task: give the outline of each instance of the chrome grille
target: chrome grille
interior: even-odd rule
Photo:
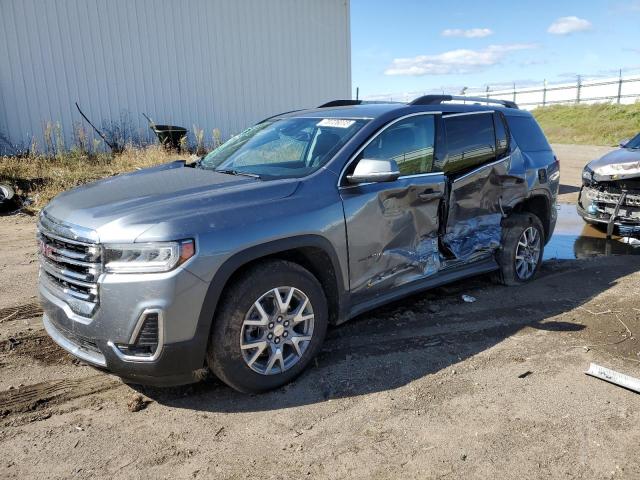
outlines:
[[[66,303],[77,313],[87,313],[87,304],[82,308],[74,308],[78,301],[90,304],[94,307],[99,303],[99,295],[97,281],[102,271],[101,250],[99,245],[81,242],[77,240],[68,239],[50,232],[40,225],[38,234],[41,274],[45,276],[47,280],[46,284],[52,286],[55,294],[65,300],[73,300]]]

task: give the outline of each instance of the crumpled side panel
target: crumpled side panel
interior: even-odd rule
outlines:
[[[426,191],[445,192],[445,176],[438,177],[433,176],[422,178],[402,178],[394,185],[379,183],[341,190],[345,215],[349,245],[350,287],[354,295],[370,296],[438,272],[440,266],[440,256],[438,238],[440,197],[426,200],[420,196]]]
[[[501,223],[503,207],[507,208],[517,200],[526,196],[527,184],[523,167],[523,158],[518,149],[511,156],[455,180],[452,184],[449,198],[448,217],[443,242],[455,256],[457,260],[466,261],[471,260],[481,254],[491,252],[500,247],[502,232]]]
[[[495,250],[500,246],[502,231],[501,222],[502,216],[500,213],[484,215],[455,223],[451,229],[444,235],[443,240],[447,246],[456,257],[457,259],[467,261],[478,254]]]
[[[423,238],[416,246],[415,249],[399,248],[385,250],[379,261],[387,263],[391,267],[381,272],[377,275],[369,280],[367,287],[371,287],[379,283],[389,279],[396,278],[402,273],[402,280],[397,283],[404,283],[413,279],[431,275],[437,272],[440,267],[440,257],[437,236]]]

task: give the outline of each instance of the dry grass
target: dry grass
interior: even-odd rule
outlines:
[[[39,154],[22,157],[0,157],[0,182],[6,182],[13,186],[21,196],[33,199],[32,208],[40,209],[59,193],[79,185],[102,178],[164,163],[179,158],[186,158],[186,155],[168,151],[159,146],[150,146],[145,148],[126,148],[123,153],[113,156],[107,153],[90,154],[84,153],[77,149],[67,152],[57,152],[53,157]]]

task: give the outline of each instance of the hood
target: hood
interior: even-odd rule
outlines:
[[[594,180],[599,181],[604,181],[619,180],[638,177],[640,179],[640,150],[635,150],[622,148],[613,151],[596,160],[589,163],[588,166],[594,173]]]
[[[68,224],[95,231],[100,242],[131,242],[151,227],[167,220],[192,215],[194,211],[211,213],[218,209],[229,208],[230,203],[238,207],[253,203],[257,204],[291,195],[297,187],[297,181],[262,181],[257,179],[220,173],[205,169],[185,167],[183,160],[164,165],[112,177],[78,187],[58,195],[44,210],[47,217]]]

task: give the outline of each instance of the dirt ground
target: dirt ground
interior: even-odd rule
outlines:
[[[296,382],[275,392],[250,396],[239,394],[214,380],[186,387],[163,389],[132,387],[76,361],[51,342],[42,329],[36,295],[37,267],[33,217],[0,217],[0,423],[0,478],[220,478],[224,479],[259,478],[640,478],[640,395],[583,374],[592,361],[640,378],[640,344],[635,336],[640,332],[640,256],[605,257],[583,260],[546,262],[536,282],[511,289],[494,285],[484,276],[466,280],[381,308],[331,330],[319,358]],[[581,167],[597,152],[590,147],[554,146],[560,158],[565,201],[579,182]],[[142,395],[143,409],[132,413],[127,406],[136,395]],[[463,302],[461,294],[473,295],[475,303]]]

